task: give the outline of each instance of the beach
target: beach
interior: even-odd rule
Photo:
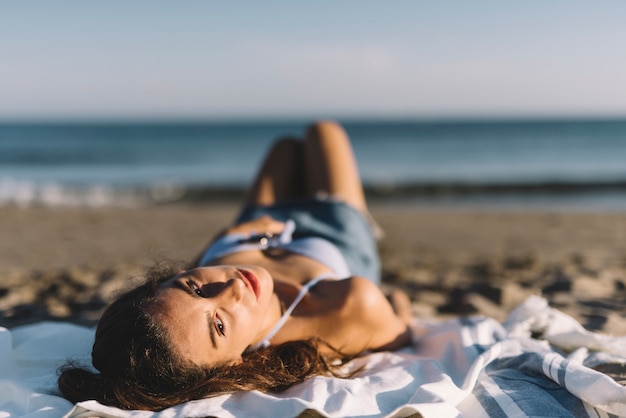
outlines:
[[[460,315],[486,315],[501,321],[527,297],[534,294],[543,295],[551,305],[576,318],[588,329],[616,335],[626,335],[626,213],[573,211],[424,208],[413,205],[378,202],[371,205],[371,212],[386,234],[379,242],[383,266],[383,290],[388,293],[396,287],[405,290],[411,298],[415,316],[442,319]],[[103,309],[119,292],[138,282],[143,271],[158,261],[186,262],[193,258],[218,231],[234,219],[239,208],[231,202],[185,203],[130,208],[116,207],[0,207],[0,326],[11,327],[47,320],[66,321],[93,327]]]

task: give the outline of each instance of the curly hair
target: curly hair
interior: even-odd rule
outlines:
[[[63,395],[73,403],[93,399],[105,404],[125,409],[138,409],[159,410],[188,401],[241,390],[282,391],[314,375],[329,375],[348,378],[338,370],[346,360],[337,350],[331,350],[335,355],[322,355],[320,345],[328,345],[318,339],[292,341],[243,354],[243,361],[237,364],[227,363],[209,367],[197,366],[178,358],[166,331],[149,313],[147,308],[153,299],[158,285],[176,274],[173,267],[156,266],[148,271],[145,283],[122,295],[105,310],[98,324],[92,351],[92,363],[99,373],[70,362],[59,371],[58,386]]]

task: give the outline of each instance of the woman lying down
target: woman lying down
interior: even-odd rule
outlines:
[[[342,363],[365,351],[394,350],[410,343],[410,335],[407,325],[411,315],[408,300],[398,296],[393,308],[379,288],[379,263],[374,234],[368,219],[368,211],[350,143],[343,129],[335,123],[323,122],[310,126],[304,139],[284,138],[274,144],[261,167],[237,221],[209,245],[187,269],[155,268],[148,272],[146,282],[123,295],[107,308],[99,322],[92,351],[92,363],[98,373],[74,365],[65,367],[58,380],[60,391],[72,402],[94,399],[104,404],[122,408],[159,410],[188,401],[240,390],[281,391],[317,374],[347,377],[339,372]]]

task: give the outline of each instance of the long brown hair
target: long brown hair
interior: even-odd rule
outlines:
[[[221,393],[243,390],[281,391],[314,375],[325,375],[342,376],[335,361],[341,358],[340,352],[331,358],[321,354],[319,347],[324,343],[316,339],[294,341],[264,348],[243,355],[243,361],[237,365],[225,364],[210,367],[199,367],[177,358],[165,329],[149,315],[147,307],[153,299],[157,286],[175,274],[175,268],[158,266],[148,271],[145,283],[124,294],[108,307],[99,321],[92,351],[92,362],[97,372],[76,364],[70,363],[61,369],[58,381],[59,388],[65,397],[72,402],[94,399],[104,404],[126,409],[140,409],[159,410],[191,400],[204,398]]]

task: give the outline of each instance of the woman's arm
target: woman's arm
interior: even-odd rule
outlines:
[[[370,309],[370,312],[375,314],[369,318],[372,329],[378,329],[372,333],[381,338],[372,340],[370,350],[376,351],[395,350],[411,344],[411,333],[409,324],[412,319],[412,313],[410,301],[408,297],[404,292],[398,290],[391,293],[391,304],[380,302],[379,312],[377,313]]]

